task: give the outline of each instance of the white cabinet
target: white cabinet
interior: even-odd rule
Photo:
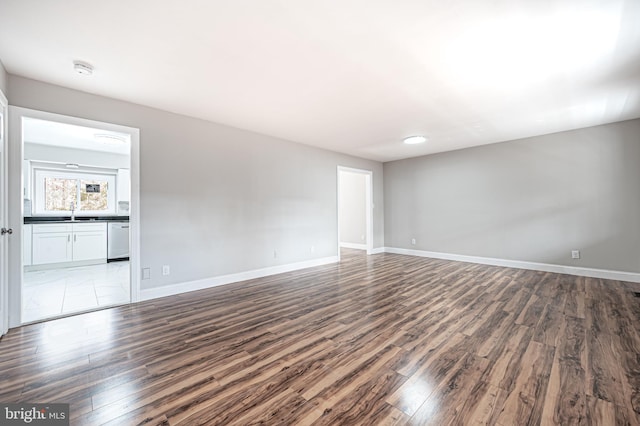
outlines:
[[[73,236],[72,247],[73,261],[78,261],[98,259],[107,259],[107,236],[106,223],[99,223],[97,224],[73,224]]]
[[[23,199],[31,199],[31,160],[23,160]]]
[[[129,215],[130,193],[130,169],[118,169],[116,184],[117,210],[117,215]]]
[[[24,207],[23,216],[32,216],[32,205],[31,196],[32,192],[31,187],[32,182],[31,179],[31,160],[23,160],[23,205]]]
[[[68,262],[72,261],[72,244],[71,240],[72,224],[38,224],[32,226],[32,264],[35,265],[54,263]]]
[[[32,264],[32,225],[27,224],[23,226],[23,265],[28,266]]]
[[[94,261],[106,261],[107,249],[107,240],[106,223],[66,223],[62,224],[39,224],[33,225],[32,244],[32,265],[96,260]]]

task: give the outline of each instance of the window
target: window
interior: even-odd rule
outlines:
[[[45,177],[44,182],[45,210],[50,212],[57,211],[65,211],[70,210],[70,204],[77,205],[77,179],[70,179],[49,177]]]
[[[73,209],[76,215],[86,215],[115,214],[115,175],[109,174],[100,174],[76,171],[72,172],[62,170],[40,169],[34,169],[34,185],[35,195],[34,214],[53,215],[69,214]]]
[[[80,179],[80,197],[79,210],[84,211],[108,211],[108,182],[105,180],[84,180]]]

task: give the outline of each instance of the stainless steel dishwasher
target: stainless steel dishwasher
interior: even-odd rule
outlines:
[[[107,239],[107,261],[124,260],[129,260],[129,244],[130,240],[129,235],[129,222],[108,222]]]

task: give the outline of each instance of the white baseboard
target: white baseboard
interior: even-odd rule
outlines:
[[[457,261],[540,271],[630,282],[640,282],[640,273],[636,273],[559,265],[472,256],[389,247],[379,247],[372,250],[370,254],[389,253]],[[289,264],[270,267],[198,280],[155,288],[141,290],[141,300],[149,300],[218,286],[302,269],[334,263],[338,261],[337,255],[323,258]]]
[[[570,266],[521,261],[502,259],[471,256],[418,250],[388,247],[384,247],[384,252],[388,253],[408,255],[473,263],[516,268],[589,277],[631,282],[640,282],[640,273],[636,273]]]
[[[368,245],[364,244],[352,243],[344,242],[340,242],[339,245],[342,248],[356,249],[361,250],[366,250]]]
[[[300,262],[264,268],[198,280],[154,288],[142,289],[140,293],[140,301],[149,300],[209,288],[236,282],[248,280],[302,269],[334,263],[338,261],[337,255],[323,258]]]
[[[106,257],[102,259],[96,259],[80,261],[63,262],[55,263],[41,264],[33,265],[24,265],[24,272],[40,271],[44,271],[54,269],[88,266],[103,264],[108,264]]]

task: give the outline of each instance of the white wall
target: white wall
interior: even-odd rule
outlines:
[[[24,147],[24,159],[35,161],[45,161],[63,163],[73,163],[86,166],[116,169],[130,169],[130,157],[126,155],[104,152],[77,149],[25,142]]]
[[[357,244],[366,244],[366,175],[361,173],[356,173],[340,171],[339,179],[340,189],[340,201],[339,205],[340,225],[340,243]]]
[[[640,119],[433,155],[385,163],[385,241],[387,246],[445,253],[630,272],[640,272]],[[571,259],[571,249],[581,249],[582,259]],[[416,245],[410,245],[411,238],[416,238]]]
[[[9,80],[9,98],[12,105],[140,128],[141,185],[141,267],[151,267],[151,279],[142,281],[143,289],[337,255],[337,165],[373,170],[373,202],[383,207],[383,185],[382,164],[344,155],[213,123],[10,75]],[[376,208],[373,215],[375,248],[384,246],[383,208]],[[161,276],[161,265],[171,265],[171,276]],[[274,248],[279,256],[274,258]]]

